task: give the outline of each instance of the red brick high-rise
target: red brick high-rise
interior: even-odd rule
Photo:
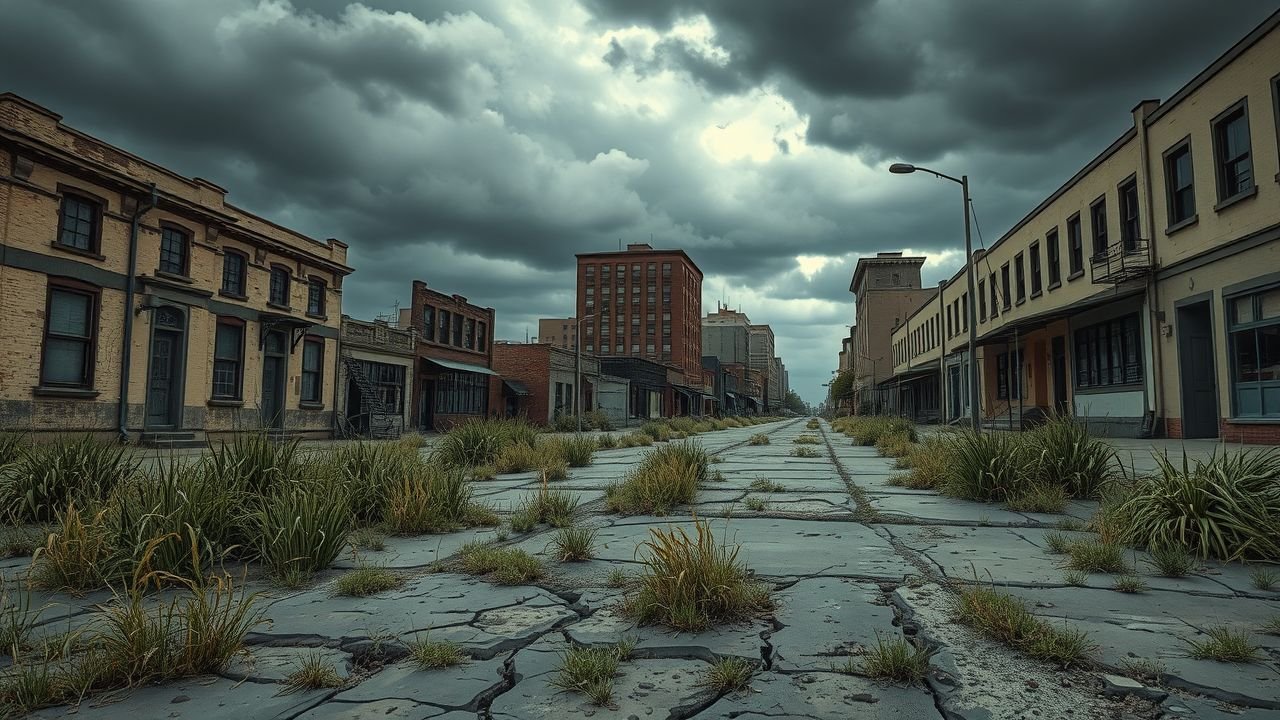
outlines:
[[[628,244],[626,251],[577,254],[577,317],[584,318],[581,341],[583,353],[603,357],[641,357],[681,370],[689,387],[700,387],[702,383],[701,348],[701,296],[702,272],[683,250],[656,250],[647,244]]]

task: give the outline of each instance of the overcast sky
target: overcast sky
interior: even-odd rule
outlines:
[[[972,177],[975,211],[990,243],[1124,130],[1139,99],[1166,98],[1276,8],[1275,0],[964,0],[370,0],[1,0],[0,90],[12,90],[63,114],[65,122],[176,170],[227,186],[230,201],[318,237],[347,241],[355,273],[345,284],[343,312],[365,318],[406,302],[413,278],[497,309],[499,339],[536,334],[536,318],[572,314],[574,253],[639,241],[685,249],[705,272],[704,310],[722,298],[773,328],[794,387],[806,400],[819,401],[854,309],[847,287],[857,255],[903,249],[927,255],[926,283],[954,273],[964,248],[957,188],[925,176],[890,176],[886,165],[901,159]]]

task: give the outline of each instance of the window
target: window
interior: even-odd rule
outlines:
[[[1059,248],[1059,236],[1056,228],[1046,233],[1047,259],[1048,268],[1049,284],[1050,289],[1061,284],[1061,272]]]
[[[273,266],[270,271],[269,290],[269,302],[282,307],[288,307],[290,292],[290,275],[288,269],[281,266]]]
[[[227,250],[224,254],[224,259],[222,277],[222,293],[241,298],[245,297],[247,256],[237,251]]]
[[[160,258],[158,270],[168,274],[186,276],[188,272],[188,264],[189,234],[181,230],[167,225],[161,227],[161,235]]]
[[[91,387],[93,376],[96,306],[98,297],[95,291],[70,285],[64,286],[51,284],[48,291],[41,375],[41,385],[87,389]]]
[[[219,318],[216,324],[212,387],[211,394],[214,399],[233,400],[240,400],[242,396],[242,370],[244,322],[230,318]]]
[[[1021,366],[1021,355],[1019,350],[997,354],[997,398],[1007,400],[1020,398],[1021,382],[1020,374]]]
[[[994,273],[989,274],[990,288],[991,317],[994,318],[998,316],[998,291],[996,277]]]
[[[1010,267],[1009,263],[1005,263],[1001,269],[1001,283],[1002,305],[1003,309],[1007,311],[1011,308],[1012,300],[1010,290]]]
[[[435,412],[445,414],[483,414],[487,411],[488,385],[487,376],[476,373],[462,372],[450,372],[442,374],[436,382],[435,403]]]
[[[1026,285],[1025,280],[1024,257],[1022,253],[1017,253],[1015,257],[1015,281],[1017,297],[1017,302],[1020,304],[1026,301]]]
[[[949,338],[953,336],[953,312],[952,307],[948,304],[946,319],[947,337]]]
[[[1190,140],[1187,139],[1165,153],[1164,159],[1168,214],[1168,223],[1170,227],[1189,221],[1196,215],[1194,189],[1194,181]]]
[[[301,398],[302,402],[317,403],[322,402],[323,369],[323,355],[324,347],[323,340],[307,338],[303,344],[301,384]]]
[[[1229,329],[1232,386],[1234,401],[1234,414],[1239,417],[1280,417],[1280,286],[1228,299]]]
[[[435,341],[435,308],[430,305],[425,305],[423,309],[423,329],[424,339],[430,341]]]
[[[471,318],[466,318],[464,324],[463,347],[466,349],[475,350],[475,321]],[[567,340],[562,336],[562,343]]]
[[[316,278],[310,278],[308,286],[307,314],[318,317],[323,317],[325,312],[325,303],[326,285],[323,280]]]
[[[1081,219],[1078,213],[1067,219],[1067,227],[1069,262],[1069,273],[1068,280],[1073,279],[1083,273],[1083,257]]]
[[[405,366],[359,360],[356,365],[357,371],[364,375],[369,381],[387,413],[392,414],[403,414],[404,404]]]
[[[1137,313],[1096,324],[1075,330],[1075,348],[1076,388],[1100,387],[1134,383],[1142,381],[1141,347],[1141,323]]]
[[[1130,252],[1136,249],[1136,245],[1140,235],[1140,230],[1138,194],[1136,179],[1130,179],[1120,186],[1119,193],[1121,232],[1121,241],[1126,252]]]
[[[463,316],[455,312],[452,317],[452,345],[456,347],[463,347]]]
[[[451,313],[446,310],[442,309],[438,311],[440,320],[439,327],[438,341],[442,344],[449,344],[450,333],[451,329]]]
[[[101,205],[97,202],[80,195],[64,194],[62,198],[59,217],[58,243],[62,246],[87,252],[96,252],[98,248],[101,211]]]
[[[1030,247],[1030,264],[1031,294],[1033,298],[1042,293],[1042,276],[1041,271],[1040,248],[1039,242],[1033,242]]]
[[[1090,210],[1093,258],[1105,257],[1108,246],[1106,202],[1104,196],[1091,205]]]
[[[487,349],[487,324],[482,321],[477,321],[476,326],[476,349],[484,353]],[[588,332],[591,332],[591,325],[588,323]]]
[[[986,284],[986,280],[980,280],[978,283],[978,289],[977,293],[979,302],[979,317],[980,321],[986,321],[987,317]]]
[[[1254,184],[1246,101],[1242,100],[1213,122],[1213,132],[1219,203],[1249,193],[1254,188]]]
[[[969,309],[969,301],[967,292],[961,295],[960,307],[961,313],[961,329],[967,331],[968,327]]]

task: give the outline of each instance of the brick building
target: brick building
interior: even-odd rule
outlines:
[[[498,372],[509,387],[505,397],[515,398],[516,406],[507,408],[506,414],[510,416],[523,416],[534,422],[545,424],[554,421],[557,416],[574,414],[575,371],[575,353],[547,343],[514,343],[500,342],[495,345],[493,353],[493,369]],[[600,370],[597,358],[584,355],[581,359],[581,406],[585,412],[595,409],[595,393],[599,383]]]
[[[411,306],[400,310],[400,328],[417,330],[417,365],[414,384],[418,389],[414,398],[413,417],[418,427],[428,431],[442,431],[467,420],[500,414],[502,406],[502,383],[492,368],[495,310],[468,303],[466,298],[456,294],[446,294],[429,288],[425,282],[413,281]]]
[[[201,178],[187,178],[63,124],[58,114],[7,92],[0,95],[0,332],[5,341],[0,362],[0,426],[11,429],[113,433],[124,439],[164,444],[197,443],[235,431],[266,429],[324,438],[333,432],[342,279],[353,270],[346,265],[347,246],[334,239],[317,241],[227,203],[227,190]]]
[[[626,251],[577,254],[577,317],[583,318],[583,352],[602,357],[632,357],[645,359],[678,369],[684,375],[686,386],[701,387],[701,288],[703,273],[682,250],[655,250],[649,244],[628,244]]]
[[[565,349],[574,350],[577,342],[577,327],[576,318],[547,318],[539,319],[537,341]]]

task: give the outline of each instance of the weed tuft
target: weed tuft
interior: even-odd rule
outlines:
[[[746,689],[755,670],[754,664],[740,657],[728,656],[716,659],[705,673],[699,684],[712,689],[717,693],[721,695]]]
[[[612,704],[613,688],[613,678],[617,673],[619,664],[630,652],[630,648],[606,647],[590,647],[576,646],[562,652],[560,666],[551,681],[552,685],[566,691],[580,693],[586,696],[592,704],[603,707]]]
[[[432,641],[427,637],[415,639],[408,644],[410,660],[421,670],[427,670],[455,666],[466,662],[470,659],[459,644],[447,641]]]
[[[597,534],[597,528],[565,527],[560,529],[551,541],[551,546],[559,562],[580,562],[593,558],[595,538]]]
[[[1122,575],[1114,579],[1113,585],[1113,589],[1119,592],[1126,593],[1138,593],[1146,591],[1148,588],[1146,582],[1136,575]]]
[[[789,456],[801,458],[817,458],[822,457],[820,453],[812,448],[807,446],[800,446],[792,449],[789,453]]]
[[[1261,657],[1260,649],[1251,643],[1249,632],[1233,630],[1227,626],[1205,628],[1204,633],[1207,637],[1203,640],[1185,640],[1190,648],[1190,656],[1196,659],[1235,663],[1250,663],[1259,661]]]
[[[1195,558],[1180,545],[1160,545],[1149,548],[1152,559],[1150,563],[1162,577],[1183,577],[1194,571],[1197,565]]]
[[[1280,574],[1275,569],[1258,566],[1251,569],[1250,574],[1251,582],[1256,589],[1264,591],[1271,591],[1280,581]]]
[[[473,542],[463,546],[459,553],[461,568],[468,574],[479,576],[491,576],[496,583],[504,585],[512,585],[524,583],[542,577],[544,571],[540,561],[525,551],[517,548],[498,548],[486,543]]]
[[[747,443],[752,446],[761,446],[771,444],[768,435],[761,433],[757,433],[750,436]]]
[[[288,694],[308,690],[340,687],[345,683],[334,666],[332,659],[319,652],[312,652],[303,658],[297,665],[294,671],[283,680],[281,694]]]
[[[371,566],[356,569],[338,578],[335,583],[335,594],[343,596],[364,597],[400,587],[403,583],[402,577],[383,567]]]
[[[934,653],[925,649],[918,648],[903,638],[895,637],[887,641],[877,633],[876,646],[868,649],[856,670],[857,674],[865,675],[869,677],[886,679],[895,682],[911,684],[922,681],[928,672],[930,659]],[[846,668],[853,670],[852,659]]]
[[[1132,574],[1132,569],[1124,558],[1124,548],[1119,545],[1103,542],[1099,540],[1083,540],[1071,544],[1067,552],[1067,568],[1089,572]]]

